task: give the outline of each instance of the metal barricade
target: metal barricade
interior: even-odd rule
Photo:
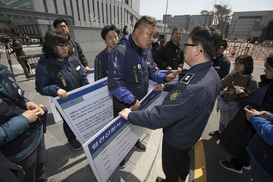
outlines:
[[[255,59],[263,60],[271,54],[273,53],[273,49],[270,47],[265,47],[248,43],[239,43],[229,42],[228,45],[228,47],[225,52],[225,56],[233,57],[237,57],[241,55],[247,54],[250,55]]]
[[[27,79],[28,78],[35,77],[35,70],[41,55],[43,54],[33,54],[31,55],[20,56],[18,59],[19,63],[22,65],[24,72],[24,73]]]

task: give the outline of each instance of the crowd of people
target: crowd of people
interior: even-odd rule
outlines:
[[[227,48],[228,44],[219,31],[214,28],[205,26],[197,26],[191,32],[183,50],[180,44],[184,31],[180,28],[174,28],[171,34],[171,38],[167,43],[161,44],[158,40],[159,35],[156,31],[156,20],[148,16],[143,16],[137,21],[131,34],[127,30],[126,25],[122,32],[122,37],[119,41],[119,30],[113,25],[106,25],[101,32],[101,36],[107,47],[96,56],[94,63],[94,81],[107,77],[109,91],[113,98],[113,107],[114,117],[120,115],[132,124],[152,129],[163,128],[162,155],[162,167],[166,178],[157,177],[156,182],[175,182],[180,180],[184,181],[190,171],[190,152],[201,136],[216,102],[220,115],[219,130],[210,132],[209,136],[218,137],[222,146],[231,154],[229,158],[218,161],[223,168],[241,174],[243,168],[253,168],[253,181],[273,181],[273,142],[273,115],[273,54],[267,57],[264,66],[264,72],[259,83],[252,75],[254,67],[253,58],[249,55],[242,55],[236,58],[234,65],[234,69],[230,72],[230,61],[222,54]],[[0,167],[0,174],[4,176],[7,181],[22,181],[26,182],[47,181],[45,168],[46,156],[44,137],[47,110],[24,97],[24,93],[6,67],[0,64]],[[55,31],[47,31],[43,38],[42,54],[36,68],[36,76],[35,89],[39,94],[49,96],[59,96],[63,101],[69,97],[67,92],[88,84],[87,75],[91,70],[79,43],[71,38],[67,22],[60,17],[53,22]],[[169,92],[160,105],[154,107],[150,110],[139,110],[141,105],[140,100],[148,93],[148,80],[157,82],[154,90],[163,90]],[[68,142],[74,150],[79,150],[83,147],[63,118],[63,129]],[[16,39],[11,47],[18,54],[24,54]],[[135,146],[139,151],[145,152],[146,147],[138,140]],[[172,84],[165,84],[175,79],[179,78],[179,82]],[[119,165],[121,169],[125,167],[126,161],[124,159]],[[26,64],[22,62],[22,67],[28,71]],[[184,69],[185,62],[190,69]],[[167,73],[158,72],[167,69]]]

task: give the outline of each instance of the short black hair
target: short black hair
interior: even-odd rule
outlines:
[[[59,19],[55,19],[53,23],[54,28],[57,28],[58,24],[63,23],[64,22],[68,27],[68,24],[65,19],[61,18],[57,18]]]
[[[68,42],[68,41],[65,36],[65,35],[59,32],[53,31],[47,31],[45,35],[43,41],[43,46],[42,51],[47,58],[55,58],[55,59],[59,57],[59,56],[56,50],[56,46],[59,44],[67,44]]]
[[[117,33],[118,35],[119,33],[119,32],[115,25],[108,25],[104,27],[101,32],[101,36],[103,40],[106,40],[106,37],[109,31],[113,31]]]
[[[175,27],[172,31],[172,33],[170,34],[172,34],[177,30],[182,31],[183,34],[183,29],[178,27]]]
[[[212,27],[204,26],[196,26],[191,32],[189,36],[190,39],[191,37],[192,42],[196,44],[201,44],[203,48],[204,52],[204,53],[210,60],[217,54],[218,50],[220,47],[222,40],[223,39],[221,34],[220,31],[219,31]]]
[[[244,64],[244,70],[243,74],[251,74],[253,71],[253,60],[252,56],[248,55],[242,55],[238,56],[235,60],[235,62],[239,63]]]
[[[266,58],[266,62],[269,66],[273,68],[273,53],[271,54]]]
[[[155,27],[156,23],[156,20],[153,18],[149,16],[143,16],[135,23],[133,33],[137,27],[138,28],[143,25],[150,25],[154,27]]]

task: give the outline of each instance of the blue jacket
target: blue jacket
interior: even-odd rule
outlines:
[[[246,149],[248,152],[252,160],[261,172],[265,174],[271,182],[272,180],[273,182],[273,115],[271,112],[268,120],[265,119],[261,116],[252,116],[250,117],[250,121],[254,127],[257,133],[256,134],[251,141]]]
[[[208,62],[199,64],[192,67],[188,70],[183,70],[184,75],[180,81],[171,87],[169,94],[164,99],[162,105],[156,106],[149,111],[148,110],[131,112],[128,117],[128,121],[133,124],[153,129],[163,128],[163,138],[167,143],[176,148],[183,149],[190,149],[199,139],[206,125],[215,103],[215,101],[220,91],[220,80],[215,70],[212,66],[212,62]]]
[[[230,68],[230,62],[222,53],[222,55],[218,57],[214,57],[212,58],[213,64],[213,66],[217,72],[220,78],[221,79],[222,79],[227,75],[229,74]]]
[[[22,91],[12,75],[7,69],[7,67],[0,64],[0,92],[9,97],[1,97],[0,100],[0,151],[13,162],[16,163],[22,160],[27,157],[35,150],[38,145],[43,134],[41,122],[35,122],[30,125],[28,119],[21,114],[27,109],[26,104],[29,100],[24,97],[24,92]],[[10,98],[14,100],[22,106],[22,108],[16,107]]]
[[[108,60],[108,87],[111,93],[114,97],[114,107],[120,104],[125,104],[128,108],[128,105],[133,105],[136,99],[140,100],[147,94],[148,88],[148,83],[149,79],[159,83],[164,83],[165,74],[160,73],[155,69],[156,65],[153,61],[152,55],[150,50],[143,50],[135,45],[130,34],[122,38],[119,42],[117,46],[113,49],[109,55]],[[122,106],[118,106],[118,108],[122,109]]]
[[[95,61],[94,62],[94,80],[96,81],[105,77],[107,77],[108,73],[108,56],[109,54],[107,48],[104,49],[104,50],[99,53],[96,57]]]
[[[55,59],[49,59],[44,56],[41,56],[37,66],[36,69],[36,91],[40,93],[41,95],[52,96],[54,97],[57,96],[57,91],[61,88],[67,91],[67,92],[80,87],[89,83],[86,76],[86,72],[85,72],[83,67],[79,61],[75,56],[69,56],[62,62]]]

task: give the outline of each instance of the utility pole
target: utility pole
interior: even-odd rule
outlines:
[[[166,16],[165,16],[164,27],[164,39],[165,39],[166,29]],[[167,15],[168,5],[168,0],[167,1],[166,6],[166,10],[165,15],[166,15]],[[163,40],[165,41],[167,40]]]

